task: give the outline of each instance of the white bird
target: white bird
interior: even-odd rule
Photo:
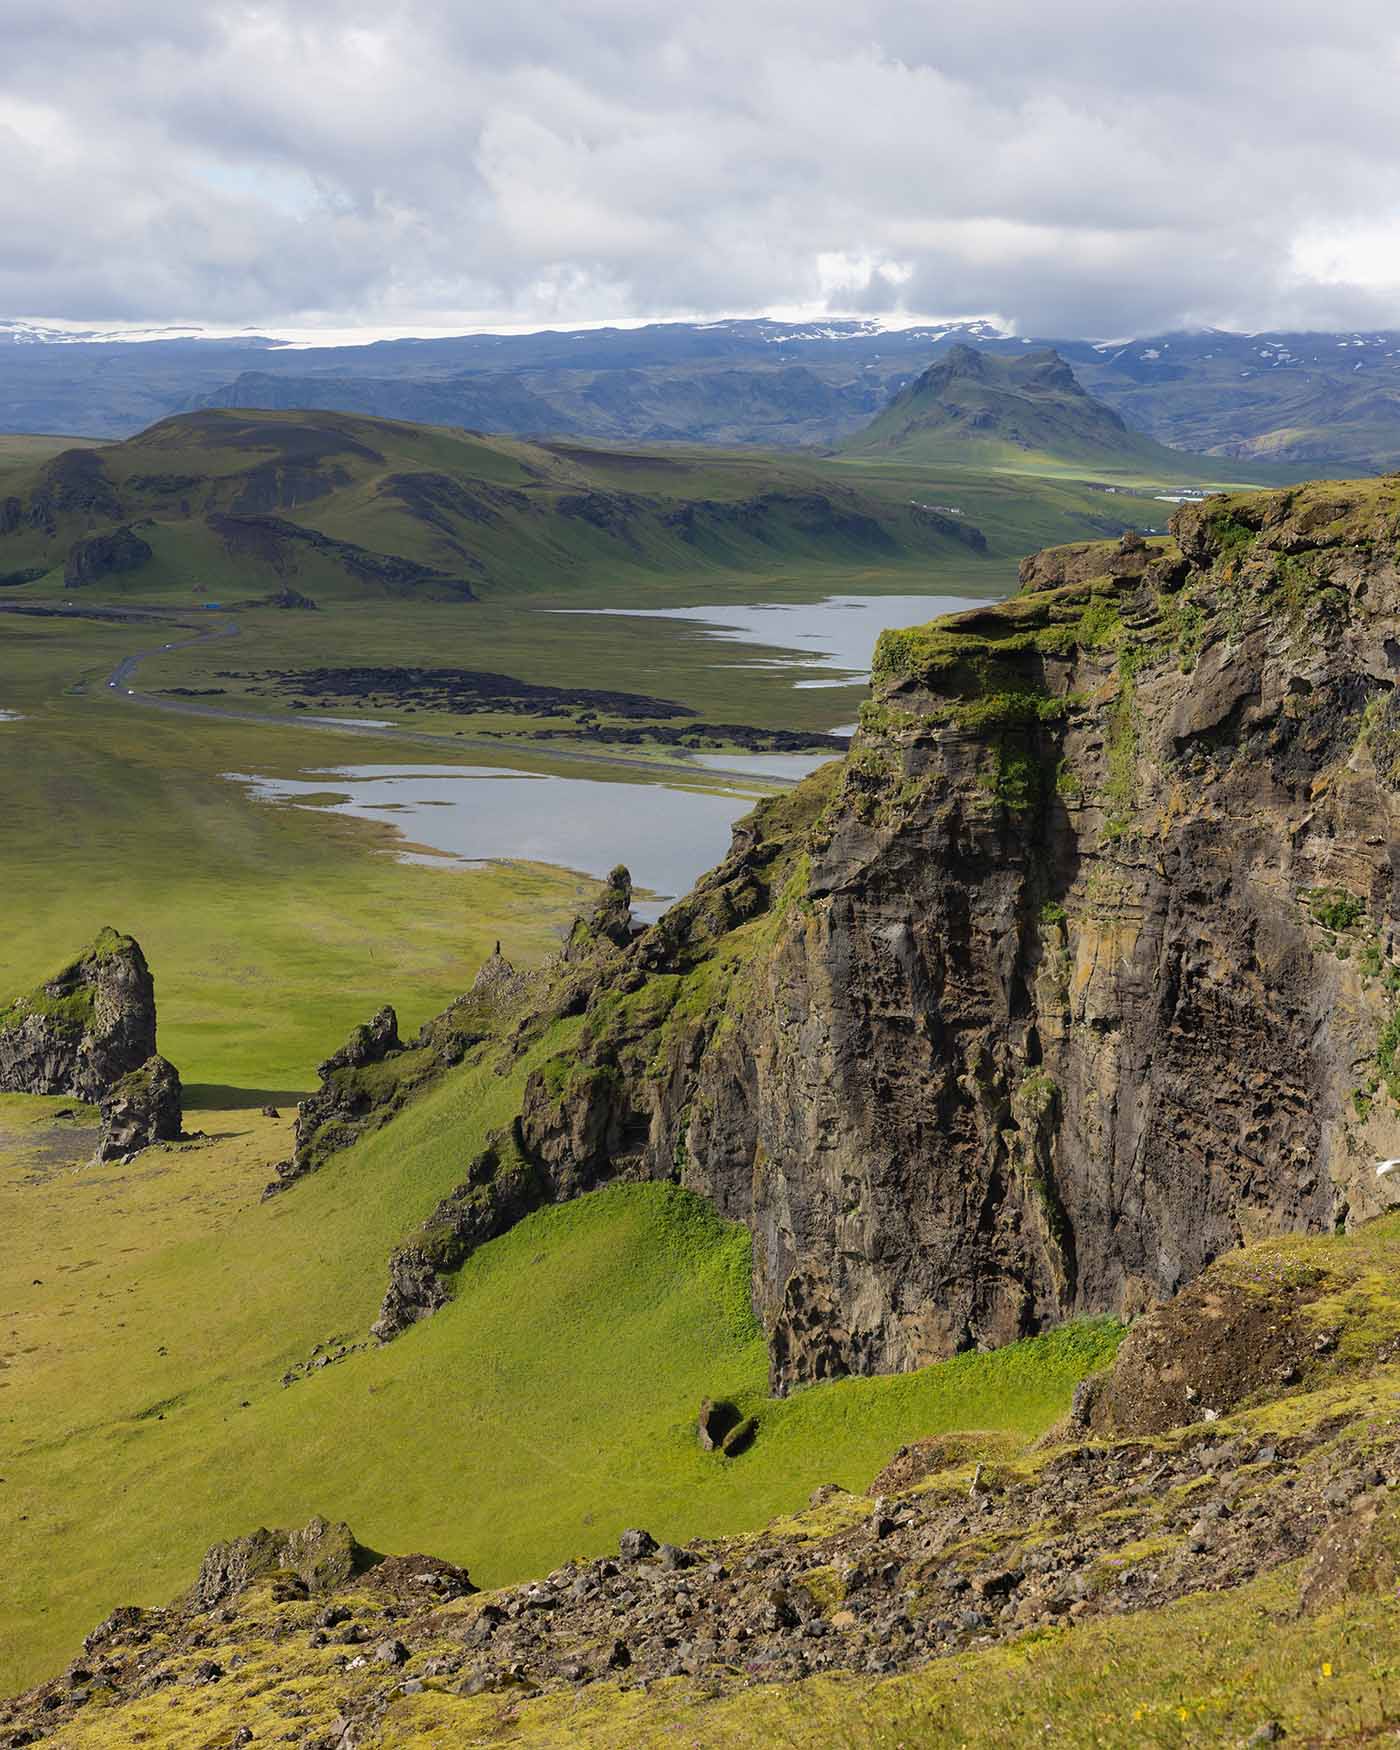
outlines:
[[[1385,1177],[1400,1167],[1400,1158],[1391,1158],[1378,1163],[1376,1167],[1376,1173],[1378,1177]]]

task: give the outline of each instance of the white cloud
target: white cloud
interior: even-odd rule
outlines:
[[[431,0],[226,3],[220,0],[8,0],[0,96],[0,307],[89,321],[205,320],[256,325],[561,321],[801,307],[1003,311],[1024,333],[1119,333],[1191,323],[1267,326],[1397,322],[1400,246],[1391,224],[1400,142],[1393,118],[1400,26],[1383,0],[1345,0],[1280,16],[1273,0],[1180,0],[1169,16],[1104,0],[985,0],[977,9],[882,0],[521,0],[507,8]]]

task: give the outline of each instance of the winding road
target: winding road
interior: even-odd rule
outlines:
[[[548,752],[520,743],[463,734],[440,735],[392,727],[380,727],[306,713],[284,718],[141,691],[134,683],[141,665],[153,656],[240,637],[238,622],[228,617],[215,627],[186,638],[172,640],[125,656],[107,676],[102,691],[116,701],[184,716],[219,720],[266,727],[312,727],[322,732],[373,738],[401,745],[422,746],[459,753],[479,752],[502,758],[544,760],[550,763],[614,768],[655,779],[709,788],[734,785],[764,792],[792,788],[797,779],[694,765],[678,761],[629,757],[615,752],[549,746]],[[43,605],[43,617],[114,619],[165,625],[170,630],[188,630],[187,618],[177,618],[170,611],[147,607],[126,608],[96,603],[80,608]],[[0,603],[0,613],[34,613],[31,605]]]

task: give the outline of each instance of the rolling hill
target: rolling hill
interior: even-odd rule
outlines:
[[[1019,469],[1036,462],[1115,470],[1138,466],[1162,479],[1209,477],[1209,467],[1201,459],[1179,454],[1128,428],[1118,413],[1085,392],[1070,366],[1052,349],[1003,357],[963,344],[949,349],[897,395],[869,426],[842,442],[841,453],[918,462]]]
[[[177,595],[221,602],[265,596],[463,600],[545,578],[562,586],[602,574],[632,576],[763,569],[794,562],[890,564],[981,550],[983,538],[966,522],[904,499],[871,496],[851,482],[822,476],[818,463],[762,457],[681,457],[539,444],[343,413],[204,411],[166,419],[133,439],[100,448],[74,448],[8,475],[0,502],[0,589],[69,590],[95,585],[141,599]]]

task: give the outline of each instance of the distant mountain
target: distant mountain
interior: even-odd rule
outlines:
[[[1332,472],[1390,472],[1400,465],[1400,332],[1238,334],[1207,330],[1111,344],[1075,343],[1061,347],[1088,389],[1120,411],[1129,423],[1172,446]]]
[[[0,492],[0,588],[10,600],[99,585],[103,593],[209,604],[275,597],[327,600],[390,596],[467,601],[480,594],[587,579],[762,570],[815,559],[886,567],[985,549],[985,539],[971,523],[896,494],[876,497],[826,463],[803,457],[675,455],[536,444],[344,413],[207,410],[169,418],[126,442],[72,449],[6,472]]]
[[[843,453],[930,463],[960,463],[994,468],[1036,459],[1108,469],[1137,463],[1164,474],[1192,471],[1192,461],[1130,430],[1118,414],[1083,390],[1067,362],[1054,349],[1002,356],[957,343],[899,393],[868,427],[842,442]]]
[[[1130,429],[1178,449],[1291,464],[1312,472],[1352,473],[1400,466],[1400,333],[1243,335],[1209,331],[1113,342],[1020,339],[984,321],[890,329],[876,321],[848,320],[795,324],[758,319],[383,342],[362,346],[292,347],[265,336],[170,336],[132,341],[0,322],[0,430],[125,437],[172,413],[201,407],[326,408],[535,437],[580,436],[627,443],[684,442],[763,447],[835,446],[863,428],[902,390],[957,346],[998,358],[1024,357],[1053,346],[1089,394],[1121,415]]]

